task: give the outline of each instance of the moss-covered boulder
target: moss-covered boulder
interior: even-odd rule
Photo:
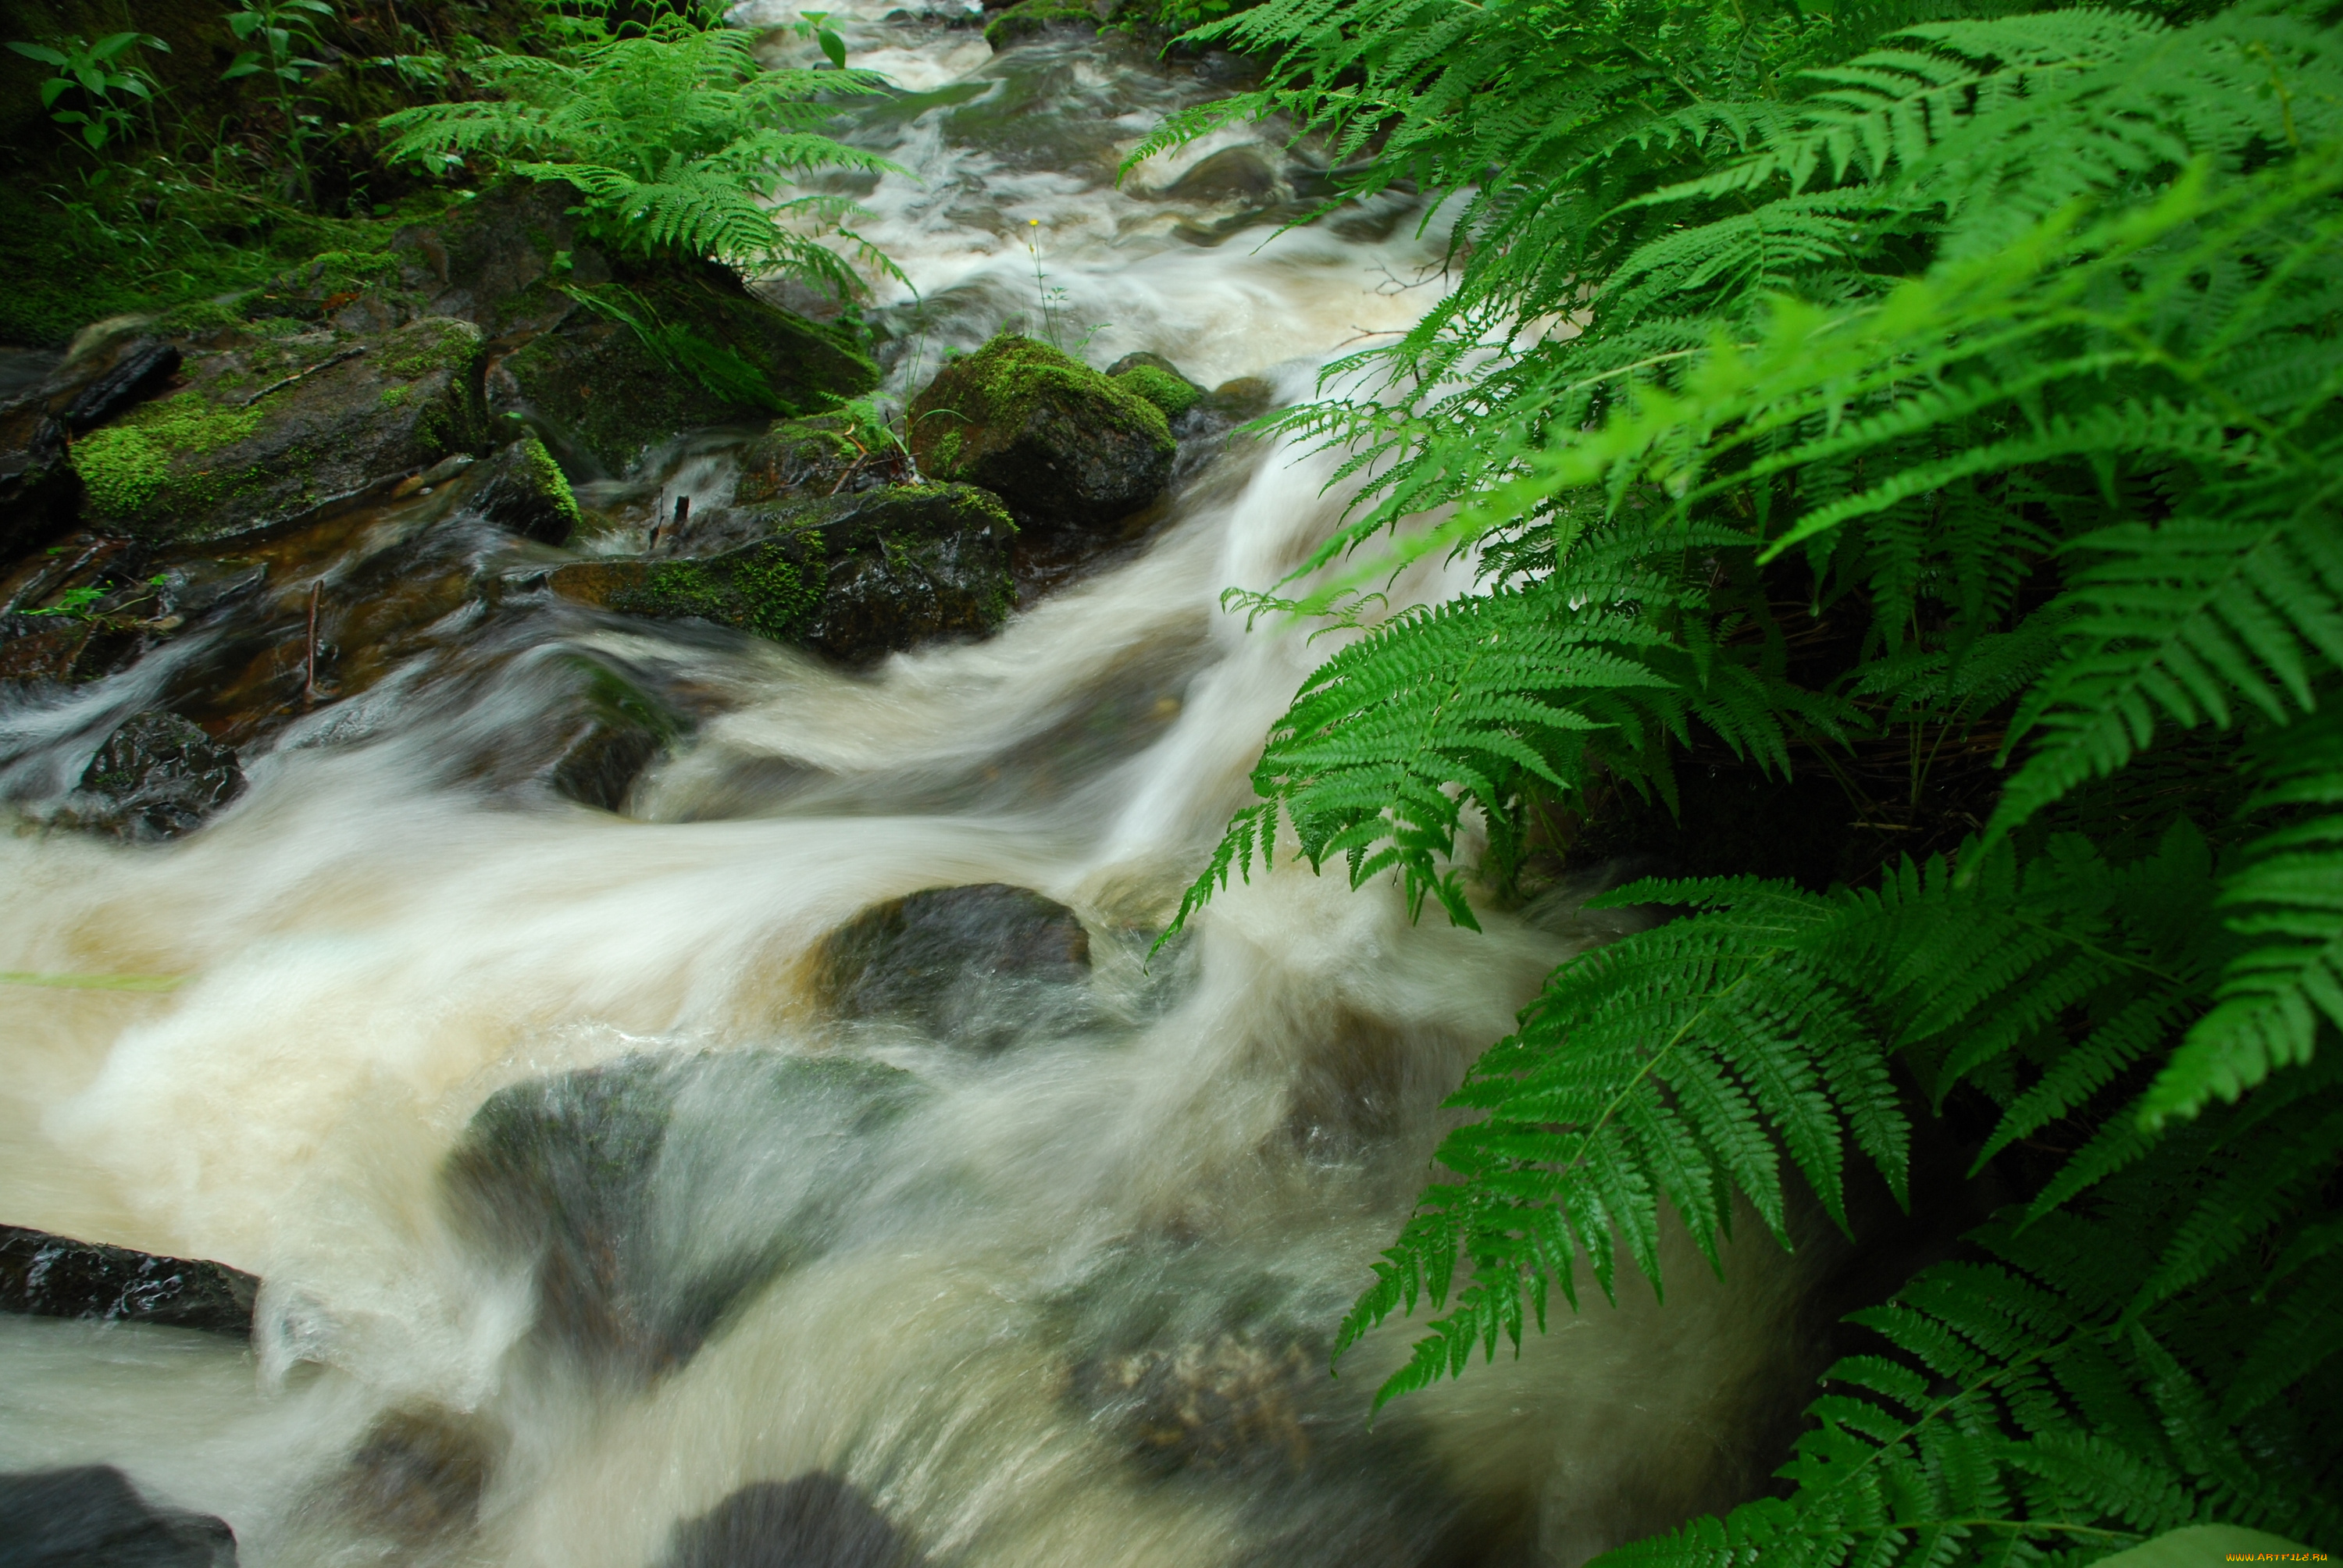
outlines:
[[[984,39],[996,53],[1055,31],[1097,32],[1101,23],[1092,6],[1079,0],[1020,0],[991,19],[983,29]]]
[[[865,462],[866,451],[852,438],[850,422],[840,414],[775,420],[763,436],[742,449],[739,474],[732,498],[736,506],[756,506],[800,491],[827,496],[869,471],[871,488],[884,480],[876,465]]]
[[[777,308],[752,297],[722,269],[708,266],[628,276],[588,296],[602,306],[576,308],[555,329],[538,334],[498,363],[489,386],[492,408],[531,414],[558,428],[580,452],[612,473],[625,473],[654,445],[694,427],[762,422],[775,415],[811,412],[876,387],[879,371],[850,331]]]
[[[997,498],[971,486],[904,486],[785,503],[749,516],[757,541],[699,558],[589,561],[558,568],[549,579],[555,593],[626,613],[667,618],[696,618],[809,648],[854,664],[938,638],[986,636],[998,629],[1014,604],[1008,554],[1015,527]],[[741,520],[723,518],[721,538],[733,537]]]
[[[979,485],[1000,495],[1020,524],[1041,530],[1104,530],[1157,499],[1169,481],[1176,447],[1162,410],[1128,385],[1088,367],[1056,349],[1017,335],[1002,334],[971,355],[948,365],[910,407],[911,448],[922,472],[938,478]]]
[[[539,438],[530,436],[513,441],[478,467],[464,505],[496,524],[539,542],[558,546],[567,542],[582,519],[578,505],[565,475]]]
[[[226,347],[187,361],[188,387],[142,405],[76,442],[71,462],[85,490],[82,518],[93,527],[156,541],[207,541],[255,531],[481,443],[486,427],[478,389],[483,342],[478,327],[450,317],[424,317],[387,334],[354,340],[331,330],[245,330]]]
[[[1205,388],[1187,377],[1168,357],[1150,352],[1137,352],[1124,357],[1108,368],[1107,375],[1156,406],[1169,420],[1176,420],[1209,395]]]

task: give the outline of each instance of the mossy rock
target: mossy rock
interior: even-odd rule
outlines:
[[[1207,396],[1206,389],[1182,374],[1168,358],[1149,351],[1129,354],[1108,368],[1107,375],[1155,405],[1169,420],[1176,420]]]
[[[740,473],[732,498],[735,506],[756,506],[803,490],[823,495],[837,487],[865,453],[849,435],[850,421],[840,414],[774,420],[764,436],[745,447],[740,456]]]
[[[549,580],[555,593],[624,613],[658,618],[694,618],[809,648],[854,664],[940,638],[988,636],[1004,622],[1015,601],[1008,558],[1014,525],[997,498],[970,486],[911,486],[779,504],[748,519],[748,529],[766,535],[756,542],[703,558],[579,562],[556,570]],[[728,535],[740,529],[741,519],[727,519]]]
[[[694,427],[766,421],[775,414],[811,413],[875,388],[880,374],[850,329],[809,319],[753,298],[722,268],[698,264],[662,271],[623,275],[609,303],[646,324],[689,335],[694,353],[729,361],[741,383],[717,387],[652,348],[632,326],[581,306],[552,331],[539,334],[500,362],[492,398],[549,421],[612,474],[628,471],[650,447]]]
[[[1056,30],[1081,29],[1095,33],[1101,24],[1091,7],[1076,0],[1021,0],[989,21],[983,31],[984,41],[997,53]]]
[[[949,364],[910,407],[911,447],[921,471],[944,479],[980,485],[1001,497],[1019,523],[1043,530],[1104,530],[1154,501],[1167,486],[1176,447],[1163,411],[1127,384],[1092,370],[1056,349],[1014,334],[1002,334],[971,355]]]
[[[198,363],[190,388],[140,407],[77,442],[71,461],[85,489],[83,519],[93,527],[155,541],[212,541],[270,527],[386,477],[422,467],[480,444],[486,428],[479,392],[481,334],[470,322],[427,317],[381,337],[342,347],[310,340],[282,351],[256,338]]]
[[[581,522],[580,509],[566,477],[541,440],[531,435],[511,442],[486,462],[473,478],[466,507],[498,525],[538,541],[554,546],[566,543]]]

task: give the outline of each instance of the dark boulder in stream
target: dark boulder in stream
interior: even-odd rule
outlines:
[[[659,618],[692,617],[809,648],[852,664],[941,638],[978,638],[998,630],[1014,603],[1008,550],[1015,528],[997,499],[973,486],[903,486],[788,502],[767,508],[717,509],[687,522],[671,541],[686,558],[587,561],[558,568],[548,579],[555,594],[626,613]]]
[[[193,1329],[248,1338],[257,1279],[216,1262],[161,1257],[118,1247],[75,1241],[29,1229],[0,1225],[0,1311],[42,1316]]]
[[[1108,377],[1049,346],[1012,334],[1001,334],[973,354],[948,365],[910,407],[910,445],[922,473],[980,486],[999,495],[1021,525],[1042,531],[1104,532],[1156,501],[1169,483],[1176,446],[1161,409],[1124,382]]]
[[[530,435],[508,444],[481,466],[481,471],[473,475],[467,505],[493,523],[541,543],[557,546],[566,544],[580,522],[579,508],[567,478],[541,440]]]
[[[679,1523],[660,1568],[917,1568],[927,1560],[900,1529],[852,1483],[820,1472],[784,1482],[756,1483],[736,1491],[704,1515]]]
[[[1085,1021],[1090,1011],[1083,986],[1091,972],[1088,932],[1071,910],[1030,890],[1001,883],[929,890],[872,906],[825,939],[815,957],[815,989],[825,1003],[843,1019],[900,1019],[940,1038],[995,1051],[1027,1033],[1048,1033]]]
[[[8,1568],[231,1568],[237,1559],[234,1533],[225,1522],[213,1516],[157,1507],[146,1501],[119,1469],[96,1465],[0,1475],[0,1563]]]
[[[246,783],[235,750],[218,744],[196,725],[168,712],[148,710],[126,720],[101,745],[82,775],[73,813],[73,823],[136,841],[173,838],[191,830],[241,793]]]
[[[442,1184],[458,1231],[491,1257],[533,1259],[539,1340],[606,1371],[651,1374],[686,1362],[749,1292],[833,1244],[847,1210],[883,1168],[888,1132],[921,1093],[910,1074],[865,1060],[753,1051],[684,1056],[645,1054],[502,1089],[480,1106],[442,1169]]]

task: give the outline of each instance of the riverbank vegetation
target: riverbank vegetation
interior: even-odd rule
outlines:
[[[428,217],[501,176],[566,182],[578,192],[591,239],[623,252],[789,271],[834,294],[860,287],[845,259],[819,242],[847,222],[850,206],[833,196],[785,193],[791,179],[813,168],[881,166],[818,132],[840,100],[877,89],[867,72],[759,68],[754,39],[702,5],[535,4],[523,0],[337,8],[324,0],[223,0],[151,17],[156,33],[108,30],[95,9],[23,14],[24,36],[0,64],[1,132],[25,169],[0,195],[1,340],[53,344],[100,317],[168,310],[249,290],[311,257],[380,254],[401,226]],[[836,62],[844,53],[834,34],[809,20],[792,25]]]
[[[1271,63],[1261,89],[1174,118],[1139,156],[1272,113],[1328,141],[1354,197],[1413,182],[1455,223],[1446,297],[1411,334],[1336,367],[1324,397],[1277,423],[1345,451],[1364,498],[1299,577],[1331,568],[1340,587],[1252,605],[1356,626],[1271,734],[1254,789],[1182,913],[1283,850],[1465,923],[1566,870],[1638,858],[1666,869],[1606,895],[1680,917],[1563,965],[1453,1101],[1471,1114],[1343,1329],[1344,1345],[1394,1314],[1428,1314],[1416,1351],[1377,1399],[1421,1389],[1657,1263],[1664,1214],[1715,1259],[1737,1209],[1785,1240],[1800,1185],[1835,1219],[1865,1165],[1904,1201],[1916,1144],[1953,1142],[1999,1211],[1855,1323],[1869,1342],[1829,1369],[1776,1494],[1616,1555],[1675,1564],[2085,1562],[2187,1523],[2224,1522],[2343,1546],[2343,15],[2320,3],[2099,6],[1557,4],[1551,0],[1270,0],[1195,34]],[[1373,589],[1398,563],[1471,551],[1481,586],[1445,605],[1384,617]]]

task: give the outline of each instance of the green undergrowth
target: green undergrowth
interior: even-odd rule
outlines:
[[[126,418],[82,438],[73,448],[72,463],[99,516],[124,520],[140,518],[172,483],[174,459],[180,455],[198,455],[233,445],[259,428],[260,411],[222,407],[194,390],[144,406]]]

